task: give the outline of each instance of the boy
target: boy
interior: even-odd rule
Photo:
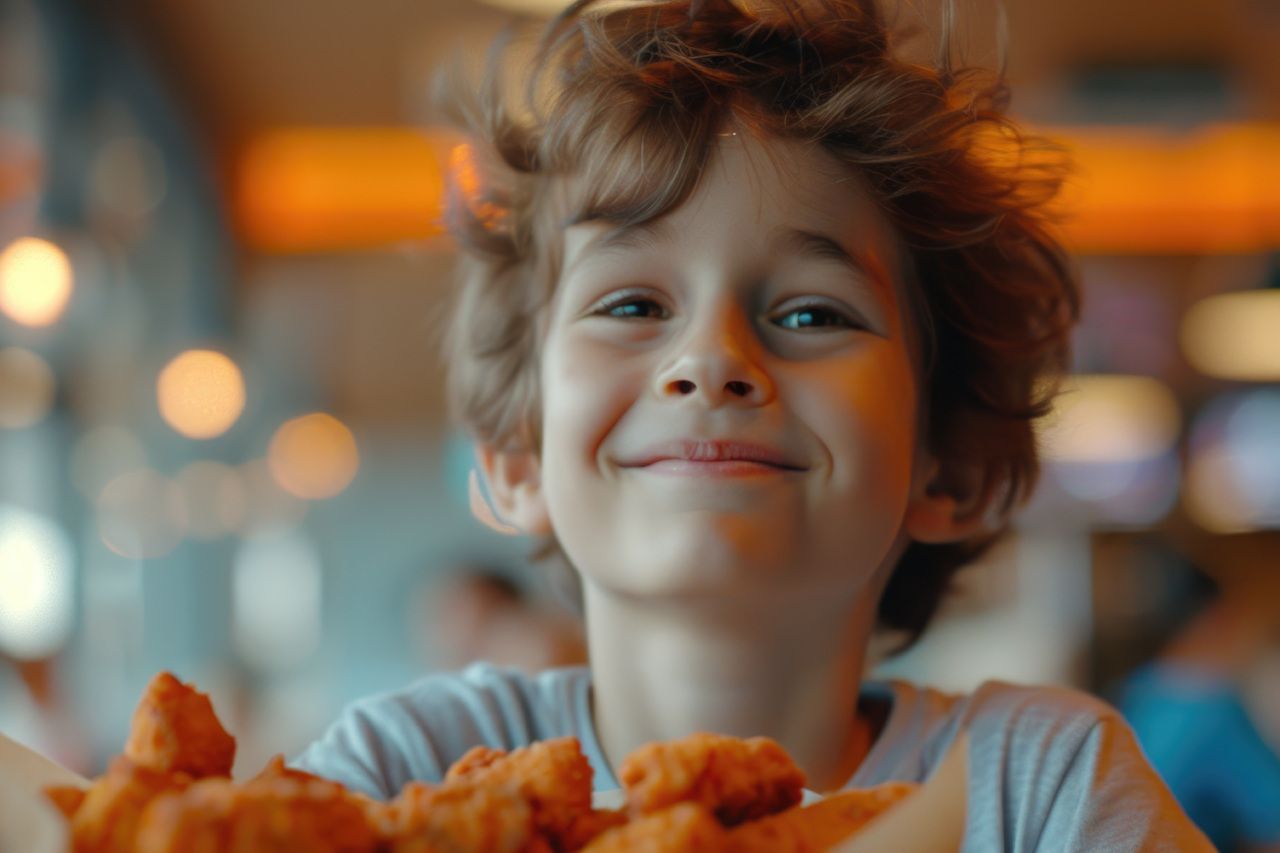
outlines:
[[[495,74],[470,128],[492,150],[483,177],[463,173],[452,222],[468,264],[449,344],[453,409],[477,439],[478,459],[501,526],[543,538],[576,568],[581,581],[591,667],[526,676],[480,666],[354,705],[298,764],[382,798],[412,779],[435,779],[473,744],[509,748],[568,733],[580,738],[600,790],[617,787],[612,768],[635,746],[703,731],[778,739],[818,790],[931,778],[926,816],[883,845],[938,843],[977,849],[1118,849],[1195,847],[1203,843],[1141,757],[1128,730],[1108,706],[1073,692],[986,684],[970,697],[951,697],[901,684],[861,684],[868,641],[876,627],[900,630],[909,643],[925,628],[952,573],[992,542],[1037,472],[1031,422],[1048,408],[1044,377],[1062,369],[1078,297],[1060,247],[1045,232],[1038,207],[1056,189],[1056,172],[1004,118],[1000,85],[972,72],[917,68],[892,58],[887,29],[872,2],[602,4],[579,0],[549,27],[523,106],[509,103]]]

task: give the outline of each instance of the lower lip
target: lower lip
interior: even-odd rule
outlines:
[[[664,459],[642,466],[641,470],[672,476],[699,477],[754,477],[794,473],[793,470],[758,462],[743,460],[697,461],[681,459]]]

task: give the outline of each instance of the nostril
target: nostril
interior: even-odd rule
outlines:
[[[751,389],[748,383],[740,381],[731,381],[726,384],[726,389],[735,396],[744,397],[749,394]]]
[[[693,392],[696,387],[692,381],[688,380],[678,380],[673,383],[674,388],[678,393],[685,394],[689,394]]]

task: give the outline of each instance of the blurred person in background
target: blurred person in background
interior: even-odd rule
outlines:
[[[1280,720],[1259,716],[1269,712],[1249,700],[1268,660],[1280,649],[1280,530],[1215,537],[1181,536],[1183,550],[1217,585],[1217,593],[1167,644],[1156,659],[1134,672],[1122,685],[1117,698],[1149,758],[1189,814],[1220,850],[1280,850],[1280,760],[1274,733],[1280,730]]]
[[[546,669],[584,663],[586,659],[581,627],[571,615],[538,600],[503,571],[487,565],[464,565],[428,592],[426,625],[428,629],[429,658],[435,667],[452,669],[478,661],[535,672]]]

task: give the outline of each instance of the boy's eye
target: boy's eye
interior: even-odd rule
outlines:
[[[650,298],[627,294],[623,294],[618,297],[602,300],[591,313],[598,316],[606,316],[624,319],[666,319],[668,315],[665,309],[656,301]]]
[[[807,305],[797,307],[775,316],[772,320],[777,326],[788,329],[827,328],[861,328],[859,324],[837,310],[821,305]]]

